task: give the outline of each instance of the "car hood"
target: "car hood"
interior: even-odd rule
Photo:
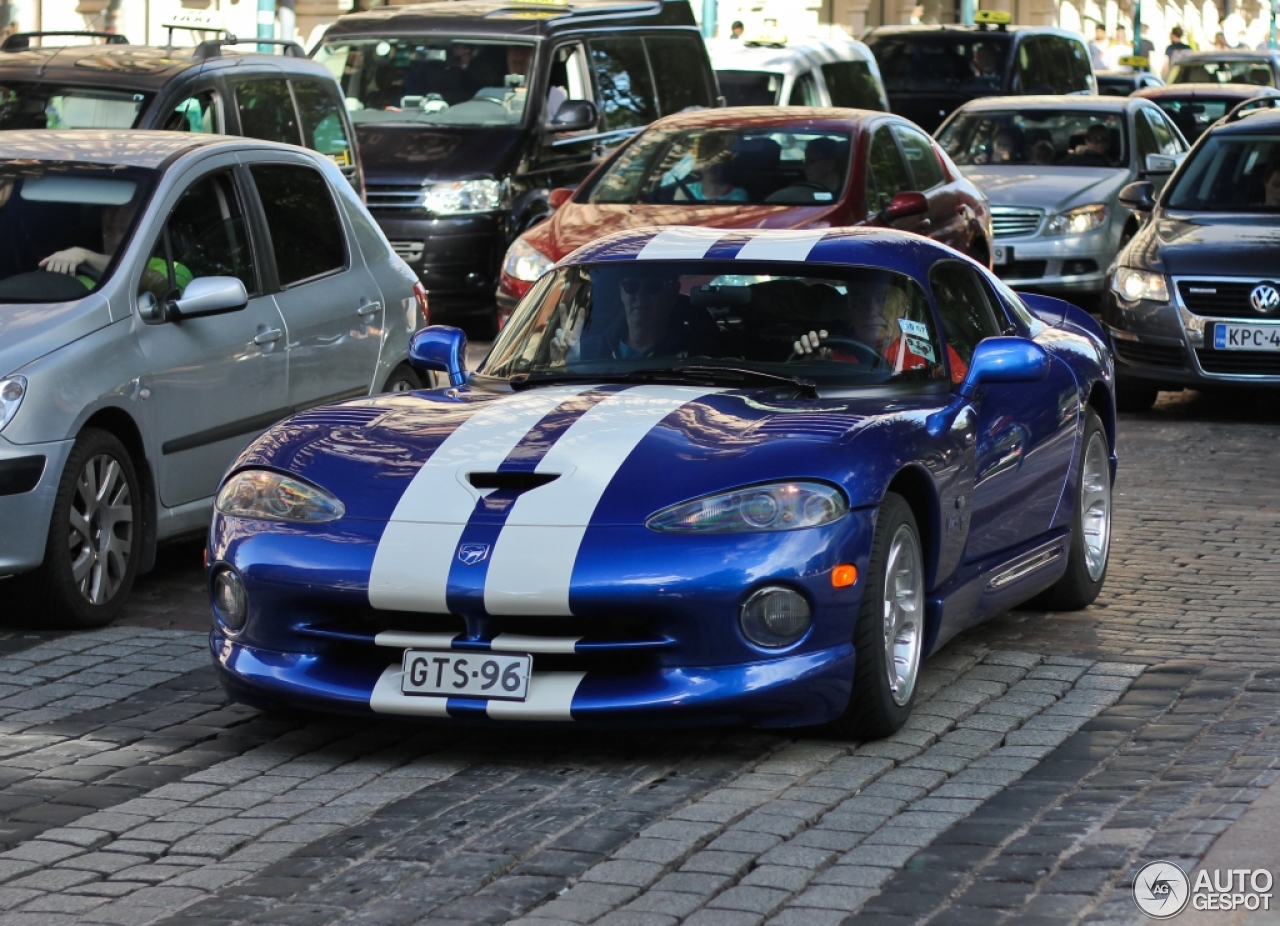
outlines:
[[[926,412],[947,400],[943,393],[907,397],[888,413],[885,399],[800,400],[777,390],[725,390],[700,386],[575,384],[510,392],[464,389],[358,399],[304,412],[273,428],[247,448],[232,469],[260,466],[292,472],[337,495],[351,519],[459,524],[480,517],[501,518],[508,525],[576,526],[642,523],[659,509],[705,494],[763,481],[813,478],[844,485],[854,506],[875,503],[905,454],[917,454]],[[858,442],[856,459],[848,446],[864,431],[872,440]],[[537,485],[537,475],[555,478]],[[879,454],[872,447],[894,448]]]
[[[648,226],[678,225],[735,229],[758,228],[821,228],[833,225],[832,216],[839,208],[834,206],[800,207],[793,205],[751,205],[731,207],[697,207],[689,205],[646,205],[579,204],[570,202],[560,208],[550,221],[534,227],[526,235],[528,242],[554,260],[559,260],[581,246],[613,232]]]
[[[986,194],[992,206],[1023,207],[1037,207],[1053,213],[1078,205],[1110,201],[1131,177],[1128,169],[1044,166],[1008,167],[969,166],[962,168],[963,173]]]
[[[0,376],[20,371],[26,365],[109,324],[111,320],[108,299],[99,295],[91,295],[79,300],[59,303],[0,303]]]
[[[1152,269],[1175,275],[1198,274],[1274,278],[1277,274],[1277,255],[1280,251],[1280,230],[1273,216],[1236,214],[1220,216],[1199,214],[1194,217],[1176,217],[1165,214],[1159,217],[1147,234],[1154,235],[1158,248],[1146,249],[1146,253],[1154,255]]]
[[[522,130],[502,127],[433,127],[374,124],[356,126],[362,165],[367,182],[374,184],[414,185],[424,181],[443,181],[506,176],[512,172],[518,159]]]

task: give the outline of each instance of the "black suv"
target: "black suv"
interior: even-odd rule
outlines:
[[[911,120],[931,134],[959,105],[979,97],[1020,95],[1096,93],[1096,82],[1087,48],[1079,35],[1059,29],[1018,26],[943,26],[879,26],[863,37],[877,59],[892,112]]]
[[[352,125],[336,83],[327,69],[307,59],[302,48],[293,42],[270,41],[283,53],[236,52],[236,45],[261,45],[262,39],[240,41],[229,35],[190,47],[137,46],[111,40],[104,44],[61,46],[35,45],[43,37],[67,36],[75,33],[21,33],[9,36],[0,48],[0,129],[157,129],[246,136],[308,147],[332,159],[359,191],[363,187]]]
[[[1137,411],[1152,405],[1159,389],[1229,385],[1280,386],[1280,175],[1280,110],[1254,110],[1222,120],[1205,133],[1156,199],[1150,181],[1133,182],[1120,192],[1120,203],[1149,216],[1137,234],[1120,252],[1111,271],[1102,314],[1116,362],[1117,406],[1124,410]]]
[[[433,314],[472,315],[478,328],[491,329],[496,320],[494,297],[501,259],[513,237],[550,214],[550,190],[578,184],[607,152],[662,115],[717,105],[717,82],[687,0],[641,3],[630,0],[576,0],[571,4],[533,0],[459,0],[380,9],[339,17],[313,55],[338,77],[357,131],[367,178],[368,206],[399,253],[418,273],[430,294]]]

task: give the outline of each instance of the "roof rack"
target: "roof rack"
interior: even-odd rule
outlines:
[[[197,45],[193,53],[193,60],[199,62],[214,58],[221,57],[223,46],[249,44],[282,46],[284,55],[301,58],[307,58],[306,52],[299,43],[289,40],[261,38],[249,38],[241,39],[227,32],[222,38],[207,40]]]
[[[100,38],[105,40],[103,44],[130,44],[128,38],[121,34],[101,31],[29,31],[14,33],[5,38],[0,47],[0,51],[17,51],[26,50],[31,47],[31,39],[49,37],[81,37]]]

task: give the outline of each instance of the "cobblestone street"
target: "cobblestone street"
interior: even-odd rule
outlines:
[[[480,924],[640,926],[730,926],[1106,924],[1147,923],[1130,896],[1133,874],[1147,861],[1167,859],[1190,871],[1274,781],[1280,761],[1280,463],[1275,462],[1280,411],[1257,394],[1241,396],[1167,396],[1150,414],[1121,417],[1112,566],[1099,603],[1079,614],[1010,613],[962,635],[925,664],[920,702],[906,730],[879,744],[845,743],[822,731],[502,732],[259,712],[226,702],[209,666],[199,543],[164,550],[158,571],[140,581],[125,618],[108,630],[75,634],[9,629],[0,645],[0,926],[11,924]]]

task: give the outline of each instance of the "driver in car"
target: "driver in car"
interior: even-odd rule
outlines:
[[[81,247],[73,247],[58,251],[39,261],[38,266],[44,271],[72,275],[90,291],[94,288],[124,240],[137,207],[133,202],[118,206],[104,206],[101,211],[104,254]],[[169,278],[166,262],[158,257],[152,257],[147,262],[140,288],[151,292],[161,299],[167,292]],[[178,261],[174,261],[174,273],[179,293],[191,282],[193,275],[189,269]]]
[[[765,200],[771,203],[800,203],[820,201],[831,202],[836,192],[842,187],[844,175],[841,162],[841,146],[835,139],[824,136],[810,140],[805,147],[804,166],[805,179],[775,192]]]

